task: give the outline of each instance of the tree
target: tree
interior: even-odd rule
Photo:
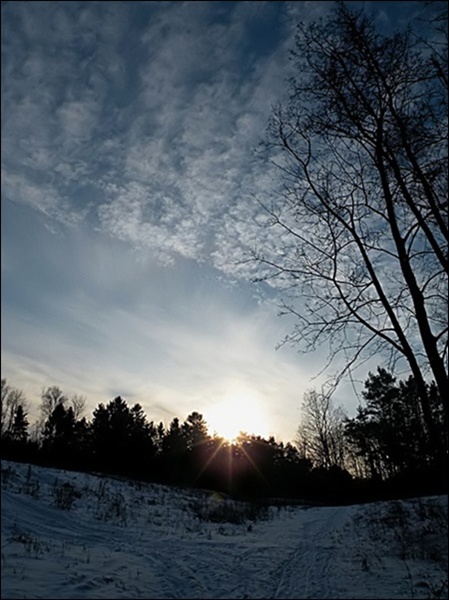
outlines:
[[[283,312],[296,316],[296,327],[284,341],[299,344],[305,352],[328,342],[331,361],[340,361],[335,376],[335,384],[353,368],[375,355],[382,355],[393,369],[401,359],[407,362],[413,375],[427,429],[438,441],[443,462],[448,454],[432,414],[426,381],[428,372],[434,378],[447,422],[448,373],[447,304],[448,277],[447,170],[447,81],[441,44],[448,44],[434,28],[424,41],[410,30],[387,37],[378,34],[373,21],[339,3],[329,21],[299,25],[293,57],[297,74],[292,78],[290,102],[275,109],[269,126],[267,148],[269,158],[281,169],[283,188],[270,204],[262,204],[267,214],[266,227],[274,233],[264,250],[252,253],[260,268],[258,279],[277,284],[284,289]]]
[[[71,397],[70,402],[71,406],[73,410],[74,416],[77,421],[83,416],[85,410],[86,404],[86,397],[82,395],[76,394]]]
[[[178,417],[174,417],[170,423],[169,427],[165,433],[163,441],[163,451],[168,456],[173,456],[180,455],[186,452],[187,448],[186,440],[183,434],[182,428]]]
[[[311,390],[305,393],[302,406],[302,416],[301,423],[298,428],[296,443],[300,454],[303,458],[311,460],[315,467],[321,467],[328,469],[333,466],[343,468],[345,460],[345,445],[343,427],[344,416],[342,410],[333,406],[332,398],[328,395]]]
[[[188,415],[181,427],[183,436],[186,442],[187,449],[191,450],[200,445],[205,443],[208,438],[208,431],[207,424],[203,416],[203,415],[195,411]]]
[[[166,434],[164,425],[162,421],[156,426],[156,433],[155,438],[157,451],[158,453],[162,452],[163,446],[163,442],[165,435]]]
[[[15,460],[23,460],[28,458],[34,452],[34,456],[36,448],[29,444],[27,409],[28,403],[23,392],[10,386],[5,378],[1,380],[1,431],[2,453],[3,457]]]
[[[140,404],[136,403],[130,410],[131,422],[129,436],[128,451],[130,458],[130,474],[147,478],[154,467],[154,459],[157,453],[158,437],[157,429],[153,422],[148,422],[143,409]]]
[[[11,430],[10,435],[10,439],[15,442],[22,444],[26,443],[28,439],[28,427],[29,423],[27,417],[23,404],[19,404],[15,412],[14,419]]]
[[[66,409],[63,403],[59,402],[55,407],[45,422],[43,434],[43,448],[48,457],[49,457],[58,464],[63,464],[73,458],[73,453],[75,449],[75,419],[72,407]]]
[[[45,421],[52,414],[55,408],[59,405],[65,406],[67,402],[67,398],[58,386],[50,386],[42,390],[41,399],[41,406],[40,408],[43,420]]]
[[[2,437],[6,429],[6,425],[8,418],[8,408],[7,401],[10,390],[10,386],[7,383],[6,378],[2,378],[1,381],[1,389],[0,387],[1,393],[1,420],[0,424]]]
[[[148,423],[142,407],[136,403],[131,409],[123,398],[119,396],[110,401],[105,407],[102,403],[94,410],[91,428],[91,439],[95,460],[98,468],[111,472],[127,475],[147,477],[151,462],[156,453],[157,447],[157,430],[153,423]]]
[[[102,403],[93,411],[92,430],[92,440],[95,459],[99,468],[118,473],[124,474],[129,467],[129,460],[128,451],[132,419],[128,405],[119,395],[111,401],[105,407]]]
[[[377,374],[369,373],[362,394],[366,404],[358,408],[356,416],[352,419],[347,419],[345,425],[346,435],[352,451],[364,462],[363,474],[372,477],[388,478],[406,472],[423,472],[434,466],[436,450],[433,439],[428,435],[413,377],[397,382],[395,377],[383,368],[378,368]],[[444,436],[444,429],[441,406],[436,396],[436,385],[428,385],[428,396],[430,400],[434,421],[440,426],[440,436]]]
[[[26,413],[28,404],[25,395],[23,391],[10,386],[7,382],[6,378],[1,378],[1,436],[10,436],[14,427],[15,420],[17,416],[17,412],[20,408],[23,416]]]

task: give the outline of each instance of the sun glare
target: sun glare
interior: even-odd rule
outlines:
[[[268,437],[268,420],[259,401],[252,396],[246,393],[244,394],[233,394],[225,397],[209,408],[205,416],[211,434],[216,434],[231,442],[235,441],[238,436],[241,432],[257,435],[264,437]]]

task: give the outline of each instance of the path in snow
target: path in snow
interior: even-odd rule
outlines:
[[[338,549],[335,539],[343,524],[348,518],[349,509],[345,507],[325,507],[318,509],[310,509],[312,519],[305,521],[299,532],[299,543],[282,566],[279,579],[272,598],[320,598],[324,599],[335,598],[335,585],[333,581],[333,576]],[[316,518],[312,517],[316,513]]]
[[[236,524],[205,521],[199,518],[195,506],[209,502],[211,495],[205,492],[131,483],[84,474],[32,467],[30,476],[28,466],[10,463],[13,470],[7,481],[2,479],[2,553],[1,558],[2,598],[94,599],[98,598],[213,599],[261,598],[270,599],[429,598],[429,589],[424,584],[430,575],[434,584],[438,584],[442,571],[429,561],[401,560],[384,533],[394,537],[397,531],[380,529],[373,538],[373,522],[392,505],[385,503],[344,507],[291,507],[270,509],[270,519]],[[71,484],[80,493],[70,510],[63,510],[55,505],[55,487]],[[447,497],[429,501],[447,506]],[[28,491],[38,481],[39,493],[32,494]]]

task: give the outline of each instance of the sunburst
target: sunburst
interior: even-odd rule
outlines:
[[[207,409],[206,418],[210,432],[224,438],[231,443],[235,442],[241,432],[257,435],[264,437],[268,435],[268,420],[265,412],[255,394],[247,392],[235,393],[227,395]]]

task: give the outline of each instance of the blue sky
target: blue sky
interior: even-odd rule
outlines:
[[[259,408],[264,421],[254,419],[256,432],[289,442],[296,434],[303,392],[324,382],[325,374],[313,379],[326,363],[326,348],[306,356],[287,346],[275,349],[293,323],[277,316],[277,291],[252,284],[244,250],[257,244],[263,232],[257,226],[257,196],[269,193],[274,177],[254,151],[265,131],[272,104],[285,98],[290,67],[288,59],[297,20],[315,19],[331,10],[334,2],[127,2],[3,2],[2,12],[2,378],[24,390],[34,412],[43,386],[58,385],[67,394],[86,395],[88,416],[96,405],[121,395],[130,403],[140,402],[151,420],[169,422],[175,415],[182,419],[196,409],[208,420],[217,404],[230,401]],[[379,23],[389,28],[420,10],[420,2],[351,2],[375,13]],[[343,386],[335,398],[351,413],[358,402],[349,386]]]

